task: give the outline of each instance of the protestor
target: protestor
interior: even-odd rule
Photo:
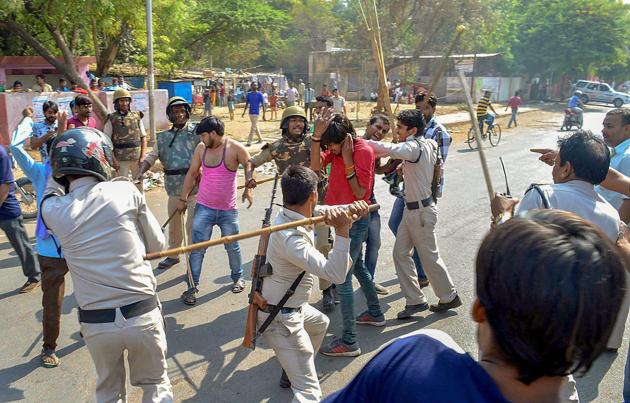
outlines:
[[[142,180],[142,177],[155,163],[159,158],[164,170],[164,183],[166,192],[168,196],[167,207],[168,216],[175,214],[169,223],[169,229],[168,240],[170,249],[180,247],[183,241],[182,224],[185,215],[186,238],[191,242],[192,238],[192,227],[197,190],[193,189],[187,200],[188,209],[185,213],[175,213],[184,182],[187,173],[192,161],[195,150],[200,141],[200,137],[195,131],[195,125],[189,121],[191,112],[191,105],[183,97],[171,97],[167,103],[166,114],[172,125],[171,129],[157,133],[155,146],[147,155],[142,163],[135,180]],[[157,269],[167,269],[180,262],[178,255],[174,257],[168,256],[157,265]]]
[[[42,161],[46,161],[48,158],[48,150],[58,131],[58,123],[57,118],[59,110],[58,105],[53,101],[47,101],[42,104],[42,109],[44,116],[44,120],[40,122],[35,122],[33,125],[32,135],[30,141],[30,147],[34,150],[39,150]]]
[[[265,163],[273,161],[279,174],[284,173],[288,167],[296,165],[310,167],[311,149],[312,145],[311,138],[305,134],[309,131],[305,111],[296,105],[284,110],[280,127],[282,132],[282,137],[271,144],[265,144],[259,153],[250,159],[248,168],[252,173],[252,179],[246,185],[245,193],[256,187],[254,170]],[[322,225],[315,228],[315,246],[320,253],[327,257],[330,250],[329,235],[329,230],[327,226]],[[319,286],[322,291],[323,308],[325,312],[330,312],[334,309],[335,301],[333,285],[325,279],[320,279]],[[318,186],[319,199],[322,203],[326,189],[326,180],[320,180]]]
[[[236,174],[240,163],[245,167],[245,180],[247,184],[252,178],[247,162],[252,158],[243,145],[224,136],[224,123],[216,117],[203,118],[196,128],[196,133],[201,136],[201,141],[195,149],[190,167],[186,175],[177,206],[178,211],[186,211],[188,204],[188,198],[199,176],[198,192],[193,221],[192,236],[193,244],[211,239],[213,227],[216,225],[220,228],[222,237],[237,234],[239,230],[237,203]],[[195,305],[204,256],[207,249],[198,249],[190,253],[189,259],[193,282],[188,284],[188,289],[180,296],[185,304]],[[239,243],[235,241],[224,245],[228,256],[232,282],[232,293],[241,293],[244,289],[242,259]],[[243,201],[248,200],[248,209],[253,204],[253,192],[249,189],[243,196]]]
[[[42,301],[43,313],[42,317],[43,333],[43,346],[41,356],[43,366],[47,368],[59,366],[59,359],[56,355],[57,340],[60,332],[60,319],[65,290],[65,274],[69,271],[60,246],[60,242],[53,235],[48,233],[41,219],[40,211],[38,208],[38,217],[35,230],[36,242],[36,249],[41,275]],[[25,139],[14,137],[11,143],[10,148],[13,157],[20,168],[33,184],[36,196],[36,205],[40,206],[45,192],[47,181],[51,173],[50,162],[47,157],[42,159],[43,163],[35,162],[23,147]],[[52,138],[44,144],[46,155],[48,157],[52,143]]]
[[[440,255],[435,230],[438,217],[438,211],[432,193],[432,185],[434,178],[434,169],[439,153],[437,142],[423,137],[425,125],[421,110],[403,110],[397,117],[397,128],[399,139],[403,142],[396,144],[368,141],[368,145],[373,149],[377,157],[386,156],[403,160],[403,173],[405,180],[405,209],[396,237],[393,254],[395,268],[406,302],[405,309],[397,314],[398,319],[406,319],[414,314],[429,309],[433,312],[440,312],[455,308],[462,304],[446,266]],[[419,250],[419,258],[435,293],[439,300],[438,304],[430,305],[421,289],[411,255],[414,247]]]
[[[573,388],[566,375],[586,373],[605,347],[624,296],[622,285],[625,274],[623,263],[616,246],[595,226],[570,213],[550,210],[532,210],[522,218],[514,218],[490,232],[480,246],[476,261],[476,299],[472,307],[472,317],[477,325],[479,358],[477,362],[443,332],[438,330],[420,330],[395,340],[376,355],[345,388],[324,400],[329,402],[544,402],[577,401]]]
[[[374,153],[365,140],[357,138],[352,124],[345,116],[335,115],[333,109],[328,109],[318,118],[311,140],[313,144],[311,150],[311,169],[319,173],[321,168],[330,164],[329,189],[324,200],[325,204],[331,206],[348,204],[361,200],[369,202],[373,184],[374,170]],[[356,324],[379,326],[385,326],[385,320],[372,279],[363,262],[363,248],[368,235],[369,217],[362,217],[353,223],[349,233],[351,241],[350,248],[350,255],[353,265],[344,282],[337,287],[341,303],[343,322],[343,332],[341,337],[333,339],[329,344],[320,350],[322,354],[332,356],[359,356],[361,351],[357,338]],[[366,298],[368,310],[356,317],[354,311],[353,275],[358,279],[362,291]]]
[[[274,226],[324,213],[326,217],[326,223],[335,227],[335,244],[327,259],[316,249],[312,227],[300,227],[271,233],[267,255],[274,272],[263,283],[262,294],[269,304],[268,309],[257,314],[259,323],[264,322],[273,308],[279,302],[301,273],[306,272],[278,315],[273,320],[263,335],[264,342],[273,349],[283,369],[281,386],[292,388],[294,395],[293,402],[318,402],[322,396],[314,361],[314,355],[319,349],[326,334],[329,318],[307,303],[317,276],[338,283],[343,282],[352,264],[349,254],[350,243],[349,234],[352,221],[342,209],[316,207],[318,199],[317,188],[318,176],[307,167],[291,166],[282,175],[281,183],[284,207],[274,221]],[[365,215],[368,205],[362,201],[349,206],[350,211],[357,216]]]
[[[113,97],[113,101],[115,112],[109,114],[104,126],[103,131],[112,141],[114,148],[114,167],[117,171],[117,175],[127,178],[130,176],[137,179],[140,169],[140,167],[145,158],[147,146],[147,140],[146,131],[142,120],[144,116],[142,112],[131,111],[130,108],[132,99],[130,92],[122,88],[118,88],[114,93]],[[141,180],[137,185],[139,191],[143,193],[143,186]]]
[[[249,107],[249,114],[251,125],[246,146],[250,146],[255,133],[258,138],[258,144],[263,142],[258,126],[258,122],[261,106],[264,106],[264,99],[262,95],[258,90],[258,85],[254,82],[251,83],[251,91],[246,94],[246,103],[242,115],[243,118]],[[264,118],[264,110],[263,112],[263,120]]]
[[[97,128],[97,124],[95,118],[91,116],[93,107],[91,99],[84,95],[77,95],[71,104],[71,108],[73,113],[73,116],[67,120],[67,129],[83,127]]]
[[[128,364],[131,384],[143,388],[143,402],[173,402],[171,385],[167,373],[165,328],[156,291],[156,282],[150,263],[142,258],[148,253],[162,250],[165,246],[164,236],[157,221],[148,208],[145,198],[129,180],[112,181],[113,145],[108,137],[96,129],[81,128],[66,131],[53,143],[51,155],[52,173],[41,208],[43,222],[60,240],[74,285],[74,292],[79,308],[79,320],[83,337],[96,369],[96,402],[127,402],[126,382],[126,365]],[[127,364],[123,361],[126,352]]]

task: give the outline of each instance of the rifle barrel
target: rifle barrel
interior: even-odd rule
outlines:
[[[225,244],[262,235],[280,231],[301,226],[307,226],[316,224],[324,221],[325,216],[318,216],[294,221],[282,224],[267,227],[256,230],[238,234],[226,236],[219,238],[185,246],[147,254],[143,260],[152,260],[175,255],[187,253],[194,250],[201,249],[222,244]],[[377,204],[369,205],[369,212],[374,212],[381,207]]]

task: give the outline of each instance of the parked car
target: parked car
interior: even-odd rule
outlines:
[[[630,103],[630,95],[625,93],[613,90],[608,84],[593,81],[579,80],[574,84],[574,90],[579,90],[583,92],[582,99],[583,103],[593,102],[611,104],[618,108]]]

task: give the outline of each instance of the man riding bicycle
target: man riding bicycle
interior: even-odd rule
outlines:
[[[568,109],[577,115],[580,127],[583,123],[583,114],[584,112],[582,108],[583,104],[581,98],[583,94],[581,90],[576,90],[573,95],[568,101]]]
[[[483,89],[483,96],[479,100],[477,106],[476,112],[480,130],[481,134],[485,137],[484,130],[483,132],[484,121],[488,121],[488,128],[492,127],[495,116],[498,116],[498,114],[492,105],[490,99],[492,92],[490,89]],[[494,116],[488,113],[488,108],[490,108],[494,114]]]

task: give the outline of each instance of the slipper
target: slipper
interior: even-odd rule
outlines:
[[[240,293],[244,291],[245,286],[244,281],[243,279],[239,279],[233,283],[232,289],[232,293]]]
[[[43,365],[46,368],[53,368],[58,366],[60,362],[59,358],[55,355],[55,350],[42,350],[41,356]]]
[[[196,295],[198,291],[197,288],[189,288],[188,290],[183,293],[182,292],[181,298],[184,303],[188,305],[195,305],[196,303]]]

